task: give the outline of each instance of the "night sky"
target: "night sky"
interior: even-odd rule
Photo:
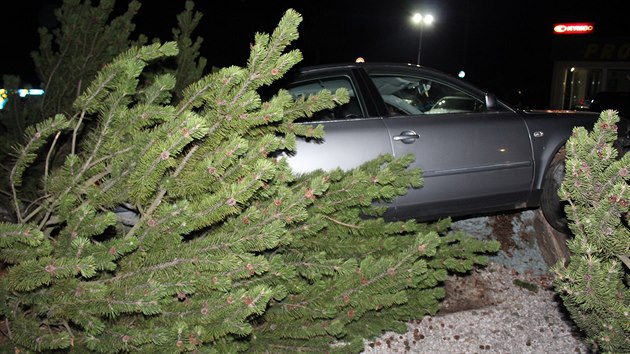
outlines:
[[[419,31],[409,20],[413,12],[432,13],[436,22],[423,30],[421,64],[455,75],[461,70],[466,71],[466,80],[511,101],[518,93],[534,108],[543,108],[548,101],[553,63],[551,52],[553,24],[559,22],[594,22],[596,36],[630,36],[630,28],[623,0],[592,2],[530,0],[526,1],[491,0],[395,0],[384,1],[300,0],[233,0],[220,2],[197,0],[195,6],[204,16],[196,34],[204,38],[201,55],[207,58],[210,66],[244,65],[249,53],[249,43],[253,41],[255,32],[272,32],[285,10],[292,7],[303,15],[304,20],[299,29],[301,38],[293,45],[304,53],[303,65],[354,61],[359,55],[367,61],[417,62]],[[0,75],[17,74],[27,78],[34,78],[32,61],[29,54],[38,47],[37,27],[54,27],[56,23],[52,10],[61,4],[61,0],[6,0],[0,7],[3,37],[0,59]],[[184,9],[184,0],[150,1],[145,0],[136,19],[138,33],[143,33],[152,38],[171,39],[171,30],[176,24],[176,15]],[[126,1],[118,0],[117,4],[126,7]]]

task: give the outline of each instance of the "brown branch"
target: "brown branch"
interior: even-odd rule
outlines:
[[[49,168],[50,163],[50,159],[55,146],[62,131],[58,131],[55,136],[46,157],[45,165],[44,178],[44,182],[46,182],[47,181]]]
[[[361,229],[361,227],[356,225],[352,224],[345,223],[339,220],[338,220],[326,215],[323,215],[323,217],[337,224],[350,228],[357,229]]]

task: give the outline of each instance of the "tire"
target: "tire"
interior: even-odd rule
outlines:
[[[543,214],[547,222],[556,230],[565,234],[570,234],[570,230],[568,226],[568,220],[564,209],[567,202],[561,200],[558,194],[559,189],[564,179],[565,171],[565,158],[564,150],[561,150],[554,158],[547,171],[544,178],[540,206]]]

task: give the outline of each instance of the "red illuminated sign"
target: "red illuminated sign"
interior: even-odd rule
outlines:
[[[554,34],[585,34],[592,33],[594,29],[594,23],[590,22],[582,22],[578,23],[560,23],[554,25]]]

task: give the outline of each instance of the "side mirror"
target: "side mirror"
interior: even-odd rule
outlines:
[[[492,110],[496,108],[497,106],[497,99],[495,95],[490,93],[486,93],[485,96],[485,101],[486,109],[488,110]]]

